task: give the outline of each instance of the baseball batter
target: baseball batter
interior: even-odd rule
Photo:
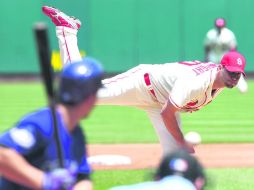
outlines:
[[[235,51],[237,48],[237,41],[235,36],[233,32],[226,27],[226,21],[222,18],[217,18],[214,23],[215,27],[208,31],[205,37],[204,43],[205,51],[205,60],[208,61],[219,64],[223,55],[229,51]],[[240,92],[244,93],[248,91],[248,86],[243,76],[241,76],[237,85],[237,86],[240,91]]]
[[[180,146],[187,148],[190,152],[194,152],[193,146],[185,142],[181,129],[179,114],[181,112],[193,112],[200,109],[209,103],[222,91],[224,87],[229,88],[233,88],[237,83],[242,73],[244,75],[245,59],[239,52],[229,52],[223,58],[221,64],[207,63],[196,61],[191,61],[160,64],[142,64],[114,77],[103,80],[103,86],[98,93],[98,104],[103,105],[110,105],[133,106],[143,109],[148,115],[158,136],[160,142],[165,153],[171,152]],[[55,8],[44,6],[43,11],[46,15],[50,17],[56,26],[56,32],[59,42],[60,51],[63,63],[68,64],[81,59],[78,49],[77,42],[77,31],[81,25],[80,21],[63,13]]]
[[[85,135],[82,130],[80,125],[81,119],[86,118],[92,110],[95,104],[97,91],[101,86],[101,79],[103,75],[102,67],[95,60],[84,58],[82,61],[66,66],[59,77],[57,93],[58,102],[56,108],[57,125],[55,126],[52,121],[52,115],[50,107],[45,107],[26,115],[12,128],[0,135],[0,190],[33,190],[31,189],[50,190],[74,189],[77,190],[92,190],[92,182],[90,177],[91,171],[87,158]],[[59,147],[55,139],[55,127],[58,127],[58,135],[61,145],[63,164],[60,168],[58,164],[58,156],[57,151]]]

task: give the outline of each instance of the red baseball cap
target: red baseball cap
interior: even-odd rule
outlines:
[[[221,60],[221,63],[228,71],[233,72],[241,72],[245,77],[244,67],[245,69],[246,61],[243,55],[236,51],[231,51],[225,54],[224,55]]]

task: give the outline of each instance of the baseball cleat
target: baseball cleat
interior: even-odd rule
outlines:
[[[81,21],[75,17],[69,16],[57,9],[53,7],[45,6],[43,6],[42,9],[43,13],[49,17],[50,17],[53,23],[57,26],[63,26],[78,30],[79,29],[81,25]]]

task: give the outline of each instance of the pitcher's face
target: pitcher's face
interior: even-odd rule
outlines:
[[[224,83],[227,88],[232,88],[236,86],[240,78],[241,74],[240,72],[231,72],[229,71],[225,68],[223,68],[223,79]]]

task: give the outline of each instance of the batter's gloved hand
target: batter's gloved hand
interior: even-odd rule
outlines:
[[[50,172],[45,173],[43,179],[43,185],[42,189],[45,190],[71,190],[76,181],[77,169],[77,165],[72,165],[68,168],[57,168]]]

